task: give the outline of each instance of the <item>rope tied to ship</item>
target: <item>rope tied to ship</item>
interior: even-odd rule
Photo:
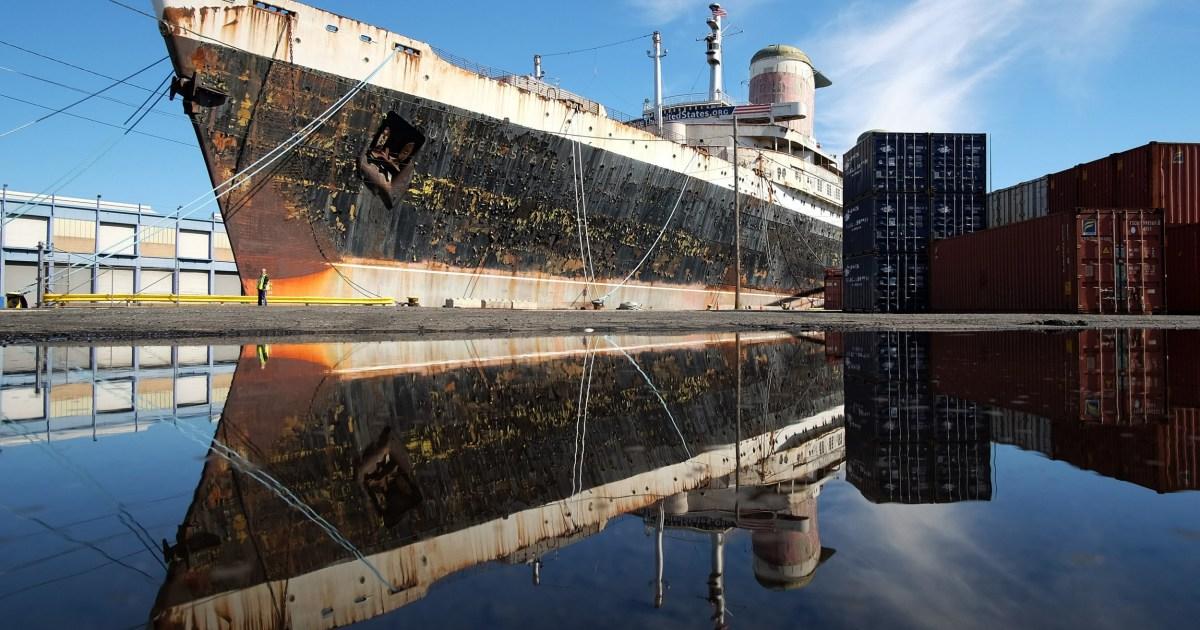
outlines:
[[[575,193],[575,210],[580,246],[580,252],[584,275],[587,286],[585,293],[590,290],[595,282],[595,276],[593,260],[590,245],[590,236],[588,231],[586,190],[584,186],[584,175],[582,161],[582,147],[578,141],[571,140],[572,174]]]
[[[603,303],[630,280],[641,268],[649,258],[664,235],[671,221],[679,207],[683,197],[692,178],[688,171],[699,152],[694,152],[682,171],[684,182],[673,206],[658,234],[636,266],[616,285],[611,288],[606,294],[599,298],[596,302]]]
[[[214,436],[207,443],[211,453],[223,458],[241,473],[257,482],[289,506],[297,511],[320,529],[334,542],[349,552],[392,594],[403,590],[392,583],[382,573],[364,554],[331,523],[300,498],[287,486],[261,468],[257,466],[236,450]],[[185,438],[204,445],[206,436],[197,433],[195,429],[184,424],[173,423],[173,425]]]
[[[579,396],[576,411],[575,440],[575,454],[572,465],[572,488],[570,497],[583,491],[583,473],[584,459],[586,455],[586,442],[588,409],[590,402],[590,393],[596,357],[596,352],[590,347],[590,343],[585,336],[585,354],[581,376]]]
[[[373,70],[314,119],[244,169],[178,208],[175,212],[162,217],[158,223],[144,226],[130,235],[89,257],[86,262],[90,264],[98,263],[120,253],[129,245],[136,241],[144,230],[163,229],[178,219],[186,218],[224,196],[250,182],[253,178],[299,146],[343,108],[368,85],[371,80],[402,52],[402,48],[394,48]],[[66,270],[57,272],[45,280],[49,283],[61,276]]]
[[[611,336],[605,335],[603,338],[611,347],[619,351],[632,365],[650,388],[665,412],[673,428],[681,441],[681,445],[687,457],[690,459],[692,455],[688,447],[686,439],[682,433],[667,403],[659,390],[648,375],[631,355],[622,347],[615,343]]]

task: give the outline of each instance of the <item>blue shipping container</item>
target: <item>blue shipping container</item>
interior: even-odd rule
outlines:
[[[928,382],[914,381],[866,382],[847,377],[844,382],[845,413],[849,438],[855,441],[876,442],[915,442],[932,440],[934,434],[933,417],[933,398]]]
[[[990,500],[992,496],[991,471],[991,455],[990,442],[986,441],[979,441],[944,443],[939,442],[933,446],[935,501],[941,503],[964,501]]]
[[[929,192],[929,134],[915,133],[868,132],[861,135],[858,144],[847,152],[844,159],[844,202],[850,202],[863,196],[878,192]]]
[[[843,310],[847,312],[923,312],[929,309],[929,259],[927,253],[902,253],[896,254],[878,253],[847,258],[844,263]]]
[[[931,374],[929,361],[930,333],[912,332],[881,332],[848,332],[843,335],[844,374],[850,378],[871,381],[894,381],[907,380],[927,382]]]
[[[986,228],[986,195],[971,193],[942,193],[933,196],[931,206],[931,232],[933,238],[942,239],[972,233]]]
[[[932,133],[929,140],[931,169],[930,178],[930,190],[935,193],[972,193],[981,194],[986,192],[987,176],[986,136],[982,134],[944,133]]]
[[[990,417],[981,406],[974,402],[944,395],[936,395],[934,403],[934,439],[939,442],[987,442],[991,440]]]
[[[908,193],[878,193],[860,199],[845,209],[843,223],[843,259],[870,252],[892,253],[909,252],[928,252],[931,233],[930,218],[930,199],[927,195]]]
[[[933,445],[926,442],[881,442],[859,434],[847,427],[847,449],[846,478],[865,498],[874,503],[929,503],[935,500],[933,465]]]

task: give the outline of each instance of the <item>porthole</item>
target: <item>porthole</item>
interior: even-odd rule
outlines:
[[[340,29],[336,26],[331,24],[327,24],[325,27],[325,31],[332,33],[337,33]]]
[[[359,36],[360,41],[361,41],[365,43],[372,43],[372,39],[369,35],[363,34]]]

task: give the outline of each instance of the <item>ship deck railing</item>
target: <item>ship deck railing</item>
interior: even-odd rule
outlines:
[[[517,73],[472,61],[437,46],[432,46],[433,51],[443,60],[450,64],[489,79],[501,81],[515,77],[525,77],[530,79],[515,87],[537,93],[545,98],[571,101],[597,115],[601,114],[600,108],[603,107],[603,114],[609,118],[625,124],[635,121],[643,120],[642,116],[633,115],[602,104],[582,96],[532,78],[528,75]],[[544,90],[533,87],[537,82],[545,86]],[[575,96],[579,98],[560,98],[559,94]],[[580,99],[588,102],[581,104]],[[590,107],[596,105],[595,111]]]

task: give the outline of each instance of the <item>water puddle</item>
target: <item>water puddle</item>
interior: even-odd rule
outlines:
[[[324,628],[347,625],[470,627],[818,626],[1183,625],[1200,611],[1190,589],[1200,575],[1200,361],[1200,331],[1086,331],[1054,333],[969,333],[721,334],[659,337],[610,336],[233,346],[7,347],[0,360],[0,616],[9,627]]]

